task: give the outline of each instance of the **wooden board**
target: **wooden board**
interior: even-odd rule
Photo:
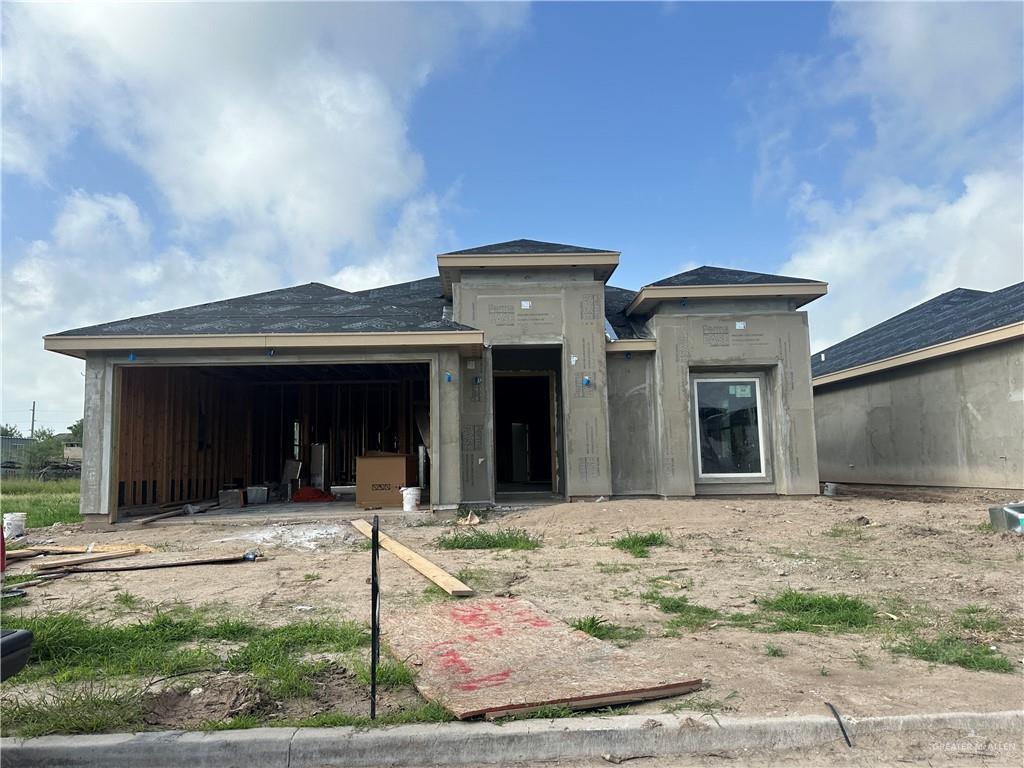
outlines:
[[[702,688],[703,680],[687,676],[676,660],[646,658],[573,629],[522,598],[483,598],[474,600],[418,606],[405,611],[383,612],[385,638],[393,654],[418,668],[414,684],[425,698],[440,703],[460,719],[484,716],[492,718],[554,705],[582,709],[681,695]]]
[[[435,564],[383,533],[379,532],[380,546],[398,557],[411,567],[443,589],[449,594],[458,597],[471,596],[475,594],[474,590]],[[372,525],[364,520],[354,520],[351,524],[361,533],[369,538],[372,536]]]
[[[87,554],[131,552],[136,553],[151,553],[159,551],[150,545],[141,544],[94,544],[73,546],[40,545],[27,548],[37,554]]]
[[[132,556],[138,554],[138,550],[133,549],[119,552],[85,555],[80,557],[76,557],[56,559],[46,559],[29,564],[33,570],[49,570],[72,567],[89,564],[95,562]]]

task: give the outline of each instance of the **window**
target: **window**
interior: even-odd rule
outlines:
[[[703,477],[766,477],[763,448],[763,432],[760,408],[760,381],[755,378],[725,378],[705,379],[694,379],[694,394],[698,451],[698,476]]]

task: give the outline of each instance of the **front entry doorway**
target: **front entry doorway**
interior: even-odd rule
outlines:
[[[511,372],[495,372],[494,383],[495,422],[496,492],[500,494],[519,493],[553,493],[557,491],[555,454],[556,438],[554,405],[555,399],[555,377],[553,373]]]

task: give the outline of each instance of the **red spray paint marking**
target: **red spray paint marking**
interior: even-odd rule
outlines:
[[[454,671],[459,674],[470,674],[473,670],[465,661],[461,656],[458,651],[454,649],[450,649],[440,655],[442,669]]]
[[[508,669],[501,672],[477,678],[463,682],[457,686],[459,690],[470,692],[489,687],[496,687],[504,684],[511,676],[512,670]]]

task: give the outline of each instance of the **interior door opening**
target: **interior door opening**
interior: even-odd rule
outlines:
[[[553,409],[555,378],[552,373],[507,373],[495,372],[494,385],[496,493],[551,493],[556,491],[555,447],[556,443]]]

